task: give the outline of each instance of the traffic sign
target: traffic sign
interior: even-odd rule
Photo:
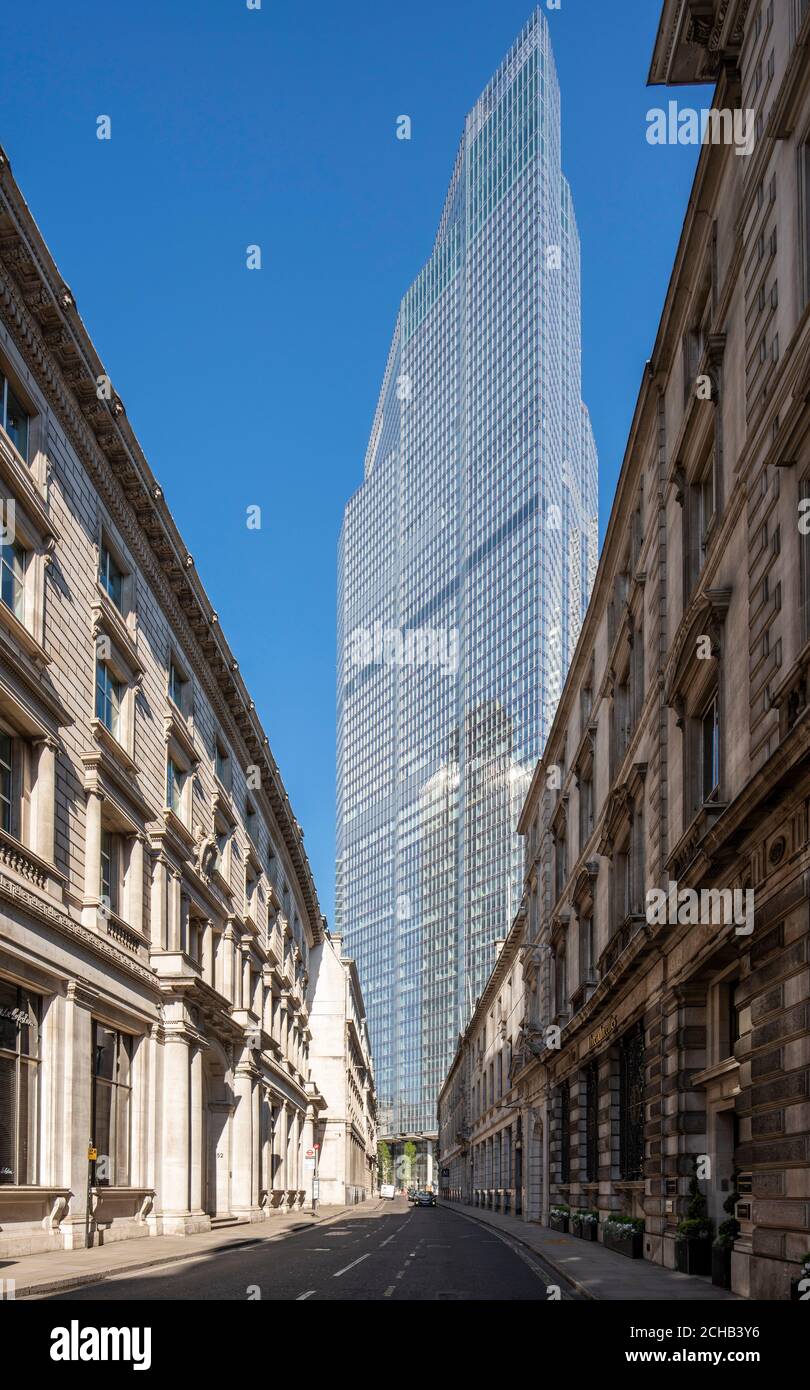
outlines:
[[[313,1159],[315,1156],[315,1150],[312,1148],[307,1148],[305,1156],[308,1159]]]

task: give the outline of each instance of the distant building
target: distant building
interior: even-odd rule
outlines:
[[[494,962],[494,946],[520,901],[522,871],[516,820],[555,710],[595,574],[597,554],[597,463],[589,416],[581,401],[579,241],[570,189],[561,171],[560,95],[547,18],[538,7],[466,118],[432,254],[401,302],[365,461],[365,479],[345,508],[339,553],[338,644],[338,815],[336,918],[362,974],[378,1071],[381,1134],[424,1151],[435,1132],[435,1094]]]
[[[328,933],[310,955],[309,980],[307,1004],[311,1039],[309,1059],[312,1078],[325,1103],[320,1111],[317,1129],[319,1200],[326,1204],[352,1204],[364,1201],[376,1191],[377,1155],[377,1125],[374,1077],[362,991],[355,962],[342,954],[342,937]],[[308,1168],[310,1181],[315,1172]]]
[[[455,1057],[439,1096],[437,1111],[439,1190],[444,1200],[462,1202],[518,1215],[522,1213],[523,1189],[524,1116],[518,1092],[512,1088],[513,1052],[521,1037],[525,1011],[523,994],[524,916],[518,912],[508,938],[499,944],[495,965],[466,1030],[459,1040]]]

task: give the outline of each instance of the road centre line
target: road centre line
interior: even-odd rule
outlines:
[[[340,1271],[336,1272],[332,1277],[340,1277],[351,1269],[353,1268],[364,1260],[370,1257],[370,1252],[368,1252],[364,1255],[363,1255],[345,1267]]]

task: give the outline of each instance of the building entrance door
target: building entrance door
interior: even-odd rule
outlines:
[[[208,1105],[207,1118],[208,1140],[207,1152],[205,1209],[212,1218],[230,1215],[230,1107],[222,1104],[212,1103]]]

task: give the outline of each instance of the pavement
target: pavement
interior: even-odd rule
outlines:
[[[745,1301],[739,1296],[712,1284],[710,1279],[682,1274],[642,1259],[634,1260],[605,1248],[600,1242],[587,1242],[576,1236],[556,1232],[538,1224],[487,1210],[452,1204],[451,1209],[485,1226],[492,1227],[520,1242],[568,1280],[585,1297],[602,1301]]]
[[[358,1299],[546,1301],[556,1296],[565,1301],[742,1301],[708,1281],[617,1254],[596,1242],[587,1242],[514,1217],[453,1203],[433,1208],[413,1208],[399,1197],[392,1202],[378,1199],[352,1207],[321,1207],[315,1217],[310,1212],[276,1213],[265,1223],[244,1223],[188,1237],[153,1237],[84,1250],[51,1252],[0,1262],[0,1279],[13,1282],[15,1299],[87,1301],[190,1299],[352,1300]]]

